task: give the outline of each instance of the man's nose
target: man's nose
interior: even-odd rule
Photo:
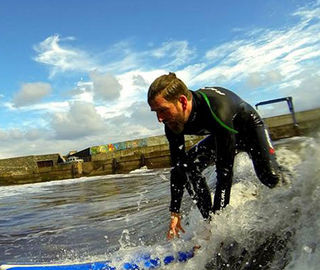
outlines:
[[[157,113],[157,118],[160,123],[162,123],[164,119],[164,117],[159,113]]]

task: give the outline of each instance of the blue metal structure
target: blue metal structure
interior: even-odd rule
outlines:
[[[270,104],[280,102],[286,101],[288,105],[290,113],[291,113],[293,121],[294,126],[297,127],[298,127],[298,124],[296,120],[294,108],[292,98],[293,97],[289,96],[287,97],[281,98],[270,100],[260,102],[255,105],[256,109],[258,109],[258,106]]]

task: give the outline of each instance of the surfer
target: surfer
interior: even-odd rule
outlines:
[[[221,87],[206,87],[195,91],[189,90],[182,80],[176,77],[174,73],[158,77],[150,86],[148,92],[148,101],[151,111],[156,112],[158,121],[164,124],[165,133],[169,143],[172,167],[170,179],[171,188],[171,199],[170,208],[171,216],[169,228],[167,235],[168,239],[179,236],[180,231],[184,232],[181,223],[180,207],[185,187],[196,203],[204,219],[209,221],[212,214],[225,207],[229,204],[233,173],[234,156],[240,151],[246,151],[252,159],[255,171],[260,181],[270,188],[275,187],[280,179],[280,173],[273,146],[268,133],[261,118],[254,109],[237,95],[231,91]],[[207,166],[216,164],[217,183],[213,206],[209,189],[202,172]],[[208,135],[186,152],[184,134],[193,135]]]

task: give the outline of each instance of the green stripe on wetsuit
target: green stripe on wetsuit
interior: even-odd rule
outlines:
[[[228,130],[233,133],[237,134],[239,132],[234,129],[228,126],[219,119],[213,111],[211,107],[210,102],[206,94],[200,91],[198,91],[204,98],[210,110],[213,117],[220,125]]]

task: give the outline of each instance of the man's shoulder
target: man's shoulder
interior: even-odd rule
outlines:
[[[219,95],[224,96],[229,93],[233,93],[232,91],[226,88],[219,86],[208,86],[201,88],[195,91],[197,93],[202,92],[206,94],[215,94]]]
[[[238,104],[242,102],[244,102],[240,96],[233,91],[223,87],[218,86],[214,86],[212,87],[206,87],[199,89],[195,92],[198,96],[202,96],[204,100],[205,99],[203,93],[209,99],[211,103],[218,106],[220,103],[225,105],[229,103],[234,104]]]

